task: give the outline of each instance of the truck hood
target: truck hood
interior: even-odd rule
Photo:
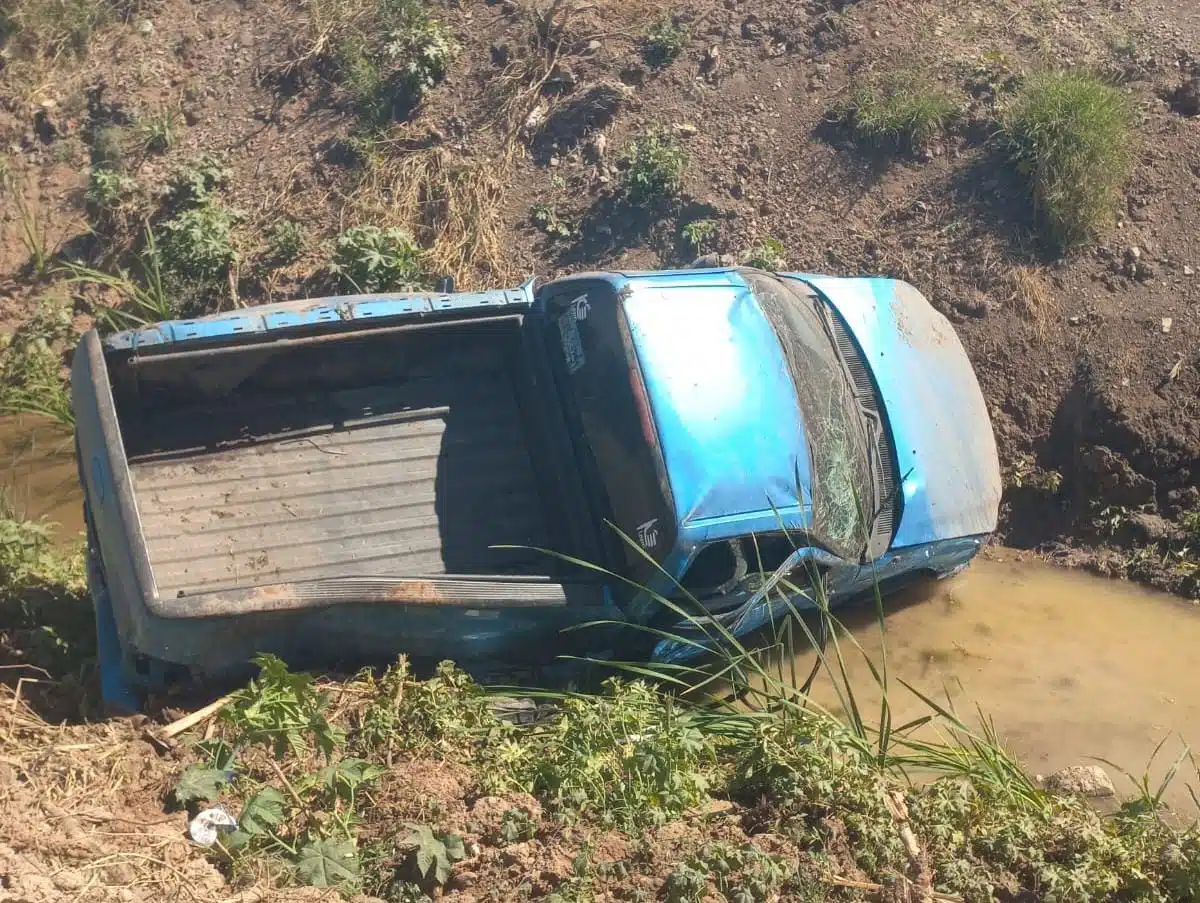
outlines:
[[[991,533],[997,527],[1001,482],[995,441],[986,405],[972,366],[951,324],[911,284],[891,279],[848,279],[802,275],[798,276],[820,293],[840,314],[865,356],[882,398],[902,480],[903,510],[891,547],[904,547],[938,540]]]

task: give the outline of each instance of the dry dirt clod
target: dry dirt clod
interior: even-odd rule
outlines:
[[[1095,765],[1073,765],[1062,769],[1045,779],[1045,788],[1054,793],[1095,798],[1111,797],[1115,795],[1115,789],[1111,780],[1103,769]]]
[[[1172,96],[1172,105],[1179,114],[1187,116],[1193,116],[1200,115],[1200,76],[1186,81],[1177,87]]]

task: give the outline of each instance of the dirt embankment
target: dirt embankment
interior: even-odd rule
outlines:
[[[638,0],[588,3],[449,2],[431,7],[458,47],[443,80],[383,131],[364,127],[362,110],[326,58],[337,33],[322,29],[322,4],[162,0],[108,16],[79,56],[59,45],[57,62],[16,59],[1,70],[0,148],[10,190],[0,225],[0,310],[9,324],[23,323],[39,295],[71,293],[52,270],[31,265],[30,222],[48,250],[110,269],[120,257],[98,237],[86,197],[89,170],[106,156],[115,128],[124,134],[120,165],[155,205],[170,170],[204,152],[219,153],[230,171],[221,197],[236,212],[233,259],[222,303],[251,303],[322,291],[334,236],[359,222],[406,226],[430,249],[435,266],[470,286],[597,267],[670,268],[698,256],[681,230],[696,219],[714,223],[703,250],[734,255],[776,238],[788,268],[846,275],[879,274],[908,278],[953,320],[973,359],[991,410],[1006,475],[1002,541],[1197,596],[1195,537],[1200,429],[1197,303],[1200,299],[1200,120],[1194,118],[1200,10],[1183,0],[1138,4],[1075,0],[899,3],[892,0],[705,0],[671,12]],[[993,112],[999,98],[1031,70],[1062,67],[1096,70],[1127,93],[1136,111],[1136,164],[1111,228],[1061,259],[1040,240],[1027,185],[996,145]],[[862,149],[829,117],[857,83],[897,67],[921,71],[953,95],[957,111],[948,127],[909,153]],[[623,151],[653,128],[667,132],[687,155],[679,201],[653,214],[616,202]],[[273,259],[269,234],[281,218],[300,225],[305,239],[288,263]],[[171,116],[171,141],[156,142],[148,121]],[[76,299],[77,326],[85,325],[97,294]],[[653,29],[668,37],[647,53]]]

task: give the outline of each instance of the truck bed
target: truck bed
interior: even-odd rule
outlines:
[[[204,370],[191,371],[202,398],[181,399],[182,375],[165,379],[156,392],[142,393],[141,416],[123,415],[134,495],[159,599],[165,600],[221,591],[329,578],[461,575],[552,575],[556,561],[538,551],[489,549],[498,543],[545,547],[564,534],[561,507],[552,484],[547,431],[518,335],[510,331],[449,326],[444,330],[329,343],[234,366],[236,385],[227,387],[229,361],[208,365],[217,388],[207,384]]]

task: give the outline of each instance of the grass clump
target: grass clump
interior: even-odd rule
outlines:
[[[902,69],[865,82],[857,86],[839,112],[840,117],[848,124],[855,139],[863,144],[900,146],[909,151],[916,151],[942,131],[957,113],[958,105],[947,92],[919,73]]]
[[[337,237],[329,271],[336,279],[340,287],[359,293],[373,293],[397,289],[414,290],[427,282],[421,268],[421,253],[408,232],[396,227],[385,228],[369,225],[348,228]]]
[[[649,66],[656,68],[661,68],[671,63],[681,55],[691,38],[690,30],[685,26],[677,23],[672,17],[667,16],[660,19],[649,26],[643,39],[643,56]]]
[[[687,162],[687,156],[669,133],[660,130],[649,133],[634,141],[622,159],[624,170],[621,177],[621,189],[631,203],[641,205],[672,199],[681,191],[683,172]]]
[[[79,548],[60,549],[55,546],[53,525],[43,520],[27,520],[19,517],[5,495],[0,495],[0,647],[6,650],[21,649],[23,661],[57,676],[79,671],[95,654],[94,623],[85,584],[83,557]]]
[[[1117,200],[1133,169],[1133,114],[1125,94],[1092,75],[1078,72],[1047,72],[1029,77],[1001,114],[1001,136],[1014,163],[1030,183],[1035,209],[1048,240],[1064,250],[1088,240],[1112,219]]]
[[[159,154],[164,153],[174,146],[178,133],[181,117],[176,110],[164,108],[139,120],[135,128],[135,133],[138,143],[145,152]]]

